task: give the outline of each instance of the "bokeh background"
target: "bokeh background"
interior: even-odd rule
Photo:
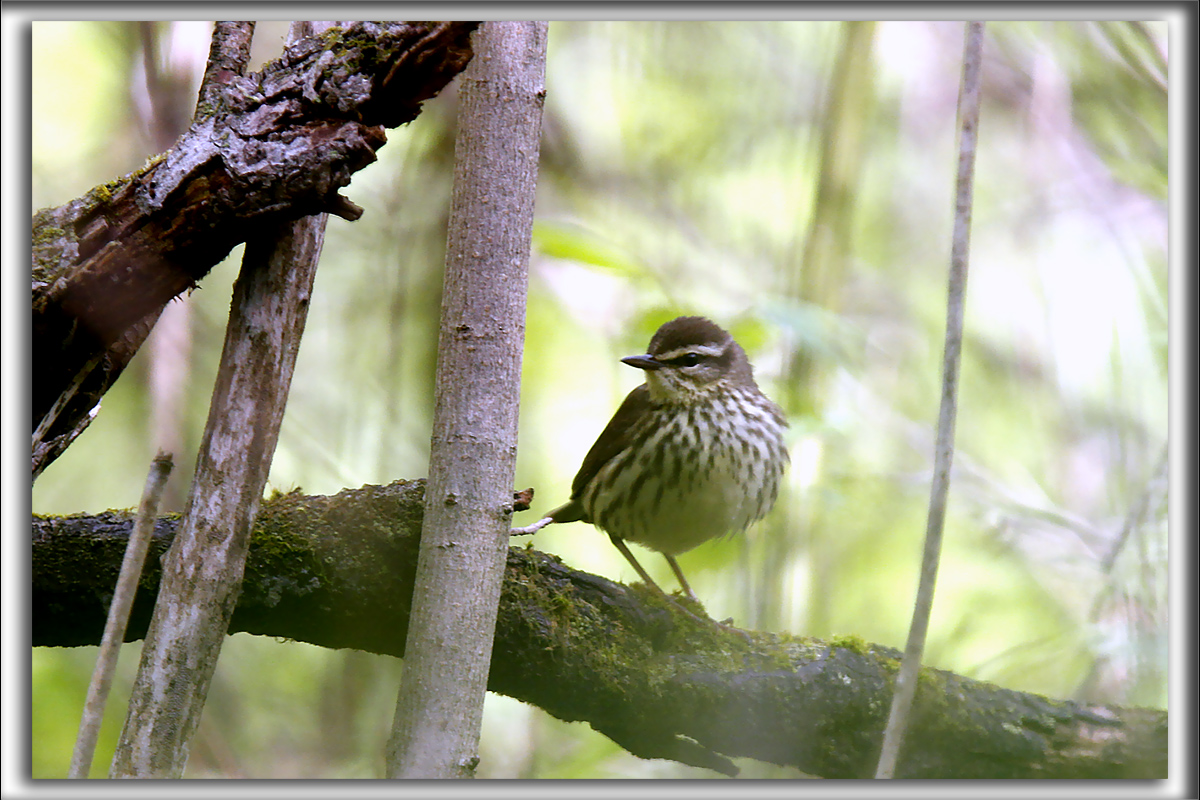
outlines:
[[[536,486],[537,501],[520,525],[565,499],[582,456],[639,375],[617,359],[641,351],[658,324],[680,313],[704,313],[732,330],[750,354],[762,387],[788,411],[793,468],[778,510],[747,535],[708,543],[680,560],[713,617],[822,637],[845,633],[902,648],[917,580],[938,407],[956,148],[955,111],[964,30],[959,22],[553,22],[550,30],[545,127],[529,292],[517,487]],[[1167,705],[1167,25],[1156,22],[989,23],[955,464],[945,546],[926,661],[1012,688],[1103,703]],[[321,494],[426,474],[444,238],[452,167],[455,96],[451,86],[409,127],[391,132],[378,162],[356,175],[346,194],[367,211],[358,223],[330,219],[316,290],[268,488]],[[203,23],[39,22],[32,24],[32,208],[61,204],[169,147],[189,121],[212,27]],[[187,770],[188,777],[378,777],[402,664],[397,659],[238,634],[227,641]],[[177,453],[166,509],[181,510],[207,410],[240,249],[162,318],[151,340],[106,398],[96,422],[32,487],[35,513],[73,513],[136,506],[150,460],[160,446]],[[565,724],[509,698],[488,696],[481,750],[481,777],[714,777],[706,771],[632,757],[584,724]],[[95,648],[32,651],[32,776],[65,777]],[[602,534],[575,523],[542,531],[532,542],[577,567],[628,582],[636,577]],[[140,650],[127,644],[92,774],[105,776]],[[254,67],[279,54],[287,24],[259,23]],[[796,777],[800,773],[743,760],[746,777]],[[673,586],[662,559],[646,554],[650,571]]]

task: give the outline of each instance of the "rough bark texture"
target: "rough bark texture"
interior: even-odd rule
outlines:
[[[327,211],[353,220],[362,212],[338,193],[387,140],[383,131],[416,118],[422,102],[438,93],[471,59],[469,35],[476,23],[361,22],[300,41],[258,73],[243,77],[222,71],[223,92],[207,93],[191,128],[170,151],[149,161],[141,170],[106,184],[60,207],[36,212],[32,227],[32,381],[33,473],[35,477],[86,427],[101,397],[136,353],[167,301],[193,286],[236,246],[264,227]]]
[[[564,720],[584,720],[638,756],[667,758],[731,773],[730,757],[748,756],[830,778],[871,777],[890,701],[899,652],[850,637],[827,642],[783,634],[752,632],[750,642],[714,628],[699,628],[664,605],[654,594],[570,569],[553,557],[532,550],[509,549],[488,688],[538,706]],[[423,483],[404,482],[315,498],[292,493],[264,501],[251,543],[243,589],[228,629],[402,657],[423,508]],[[925,667],[896,776],[924,778],[1163,778],[1167,775],[1167,713],[1145,709],[1090,706],[1010,690]],[[108,512],[102,515],[33,519],[33,645],[76,646],[99,642],[107,602],[132,524],[132,513]],[[169,543],[178,520],[162,518],[126,639],[144,636],[160,573],[158,559]]]
[[[114,757],[111,777],[180,777],[186,762],[189,742],[199,720],[229,620],[237,601],[252,525],[259,506],[278,437],[309,304],[325,230],[324,214],[280,226],[249,242],[235,289],[222,357],[194,477],[180,531],[165,563],[164,577],[133,689],[125,725]]]
[[[474,34],[475,60],[462,76],[455,156],[455,173],[442,304],[428,494],[404,670],[387,757],[387,775],[402,778],[465,778],[474,777],[492,642],[511,525],[527,283],[543,101],[547,26],[546,22],[487,22]]]

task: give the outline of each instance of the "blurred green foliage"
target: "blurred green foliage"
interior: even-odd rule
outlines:
[[[637,376],[617,359],[641,351],[659,323],[681,313],[703,313],[731,328],[750,354],[763,388],[790,410],[793,466],[778,511],[746,536],[716,541],[683,556],[682,565],[714,617],[819,636],[849,634],[896,647],[903,643],[916,582],[937,412],[954,169],[961,26],[948,22],[562,22],[551,25],[544,141],[530,281],[517,486],[536,486],[535,514],[564,500],[581,458]],[[955,473],[927,660],[938,666],[1014,688],[1098,702],[1166,706],[1167,173],[1165,23],[989,23]],[[447,91],[390,141],[346,191],[367,213],[355,224],[332,218],[269,488],[319,493],[425,474],[444,240],[453,156],[455,96]],[[228,640],[187,771],[191,777],[377,777],[400,669],[396,660],[237,635]],[[33,208],[62,203],[153,155],[146,133],[144,65],[136,22],[33,24]],[[33,488],[34,512],[63,513],[135,506],[156,443],[150,378],[163,366],[144,350],[105,400],[97,421]],[[635,759],[583,725],[561,723],[507,698],[488,698],[479,774],[485,777],[711,777],[703,771]],[[181,411],[169,421],[182,443],[175,472],[185,491],[221,345],[236,253],[189,296]],[[93,650],[33,652],[33,776],[65,776]],[[626,581],[634,577],[603,536],[579,523],[539,532],[534,544],[580,567]],[[153,25],[165,69],[198,77],[208,42],[205,25]],[[119,680],[93,774],[103,775],[122,716]],[[283,39],[283,23],[259,23],[255,54],[260,64]],[[746,776],[795,777],[795,772],[745,762]],[[127,694],[138,651],[129,645],[122,666]],[[672,585],[661,559],[646,557],[648,569]]]

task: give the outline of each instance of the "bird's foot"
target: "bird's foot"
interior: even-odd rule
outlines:
[[[677,598],[668,594],[660,589],[656,584],[650,584],[666,599],[669,604],[699,625],[712,626],[720,630],[737,634],[749,644],[752,640],[748,632],[733,625],[733,619],[729,618],[723,621],[718,621],[704,614],[699,614],[688,608],[681,602],[682,598]],[[703,609],[703,607],[694,595],[690,595],[690,599]]]

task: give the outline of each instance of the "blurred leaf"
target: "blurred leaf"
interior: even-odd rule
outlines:
[[[582,226],[537,220],[533,229],[533,247],[542,254],[554,258],[574,261],[581,264],[597,267],[620,276],[631,277],[645,273],[644,267],[608,240]]]

